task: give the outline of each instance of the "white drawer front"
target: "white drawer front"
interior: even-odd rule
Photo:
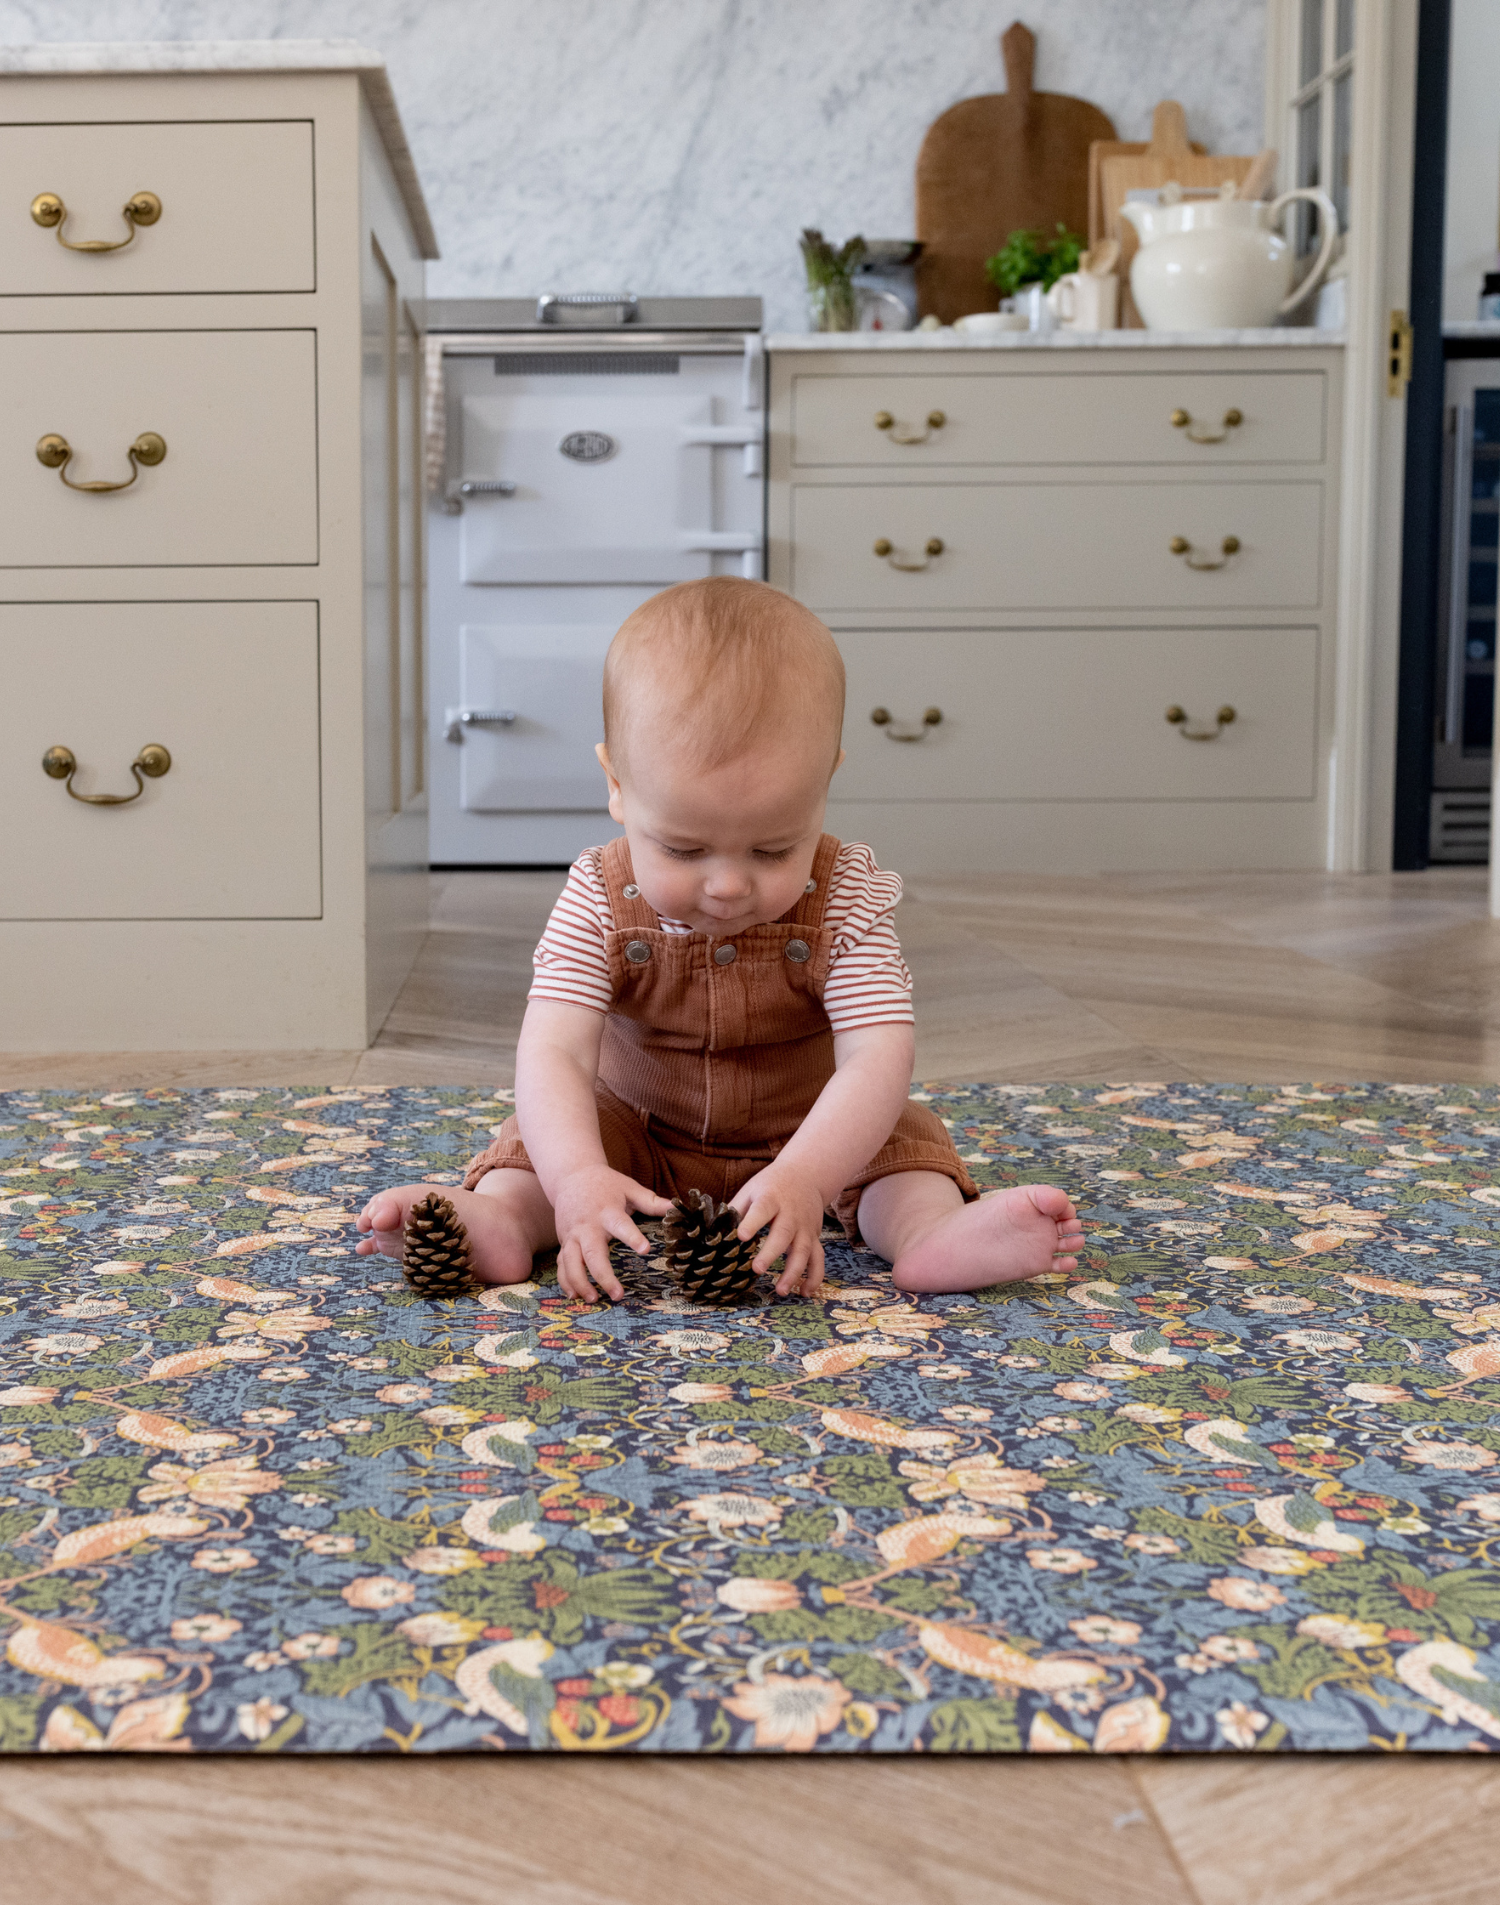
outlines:
[[[1326,381],[1323,372],[1128,372],[1107,376],[1076,373],[955,375],[935,373],[840,376],[799,374],[792,386],[793,465],[800,467],[854,465],[904,470],[959,465],[1161,464],[1210,471],[1226,464],[1317,462],[1324,456]]]
[[[311,330],[241,331],[0,333],[0,567],[312,564],[318,560],[315,340]],[[109,493],[79,493],[60,480],[119,482],[131,475],[130,447],[147,431],[166,441],[166,458],[154,467],[141,467],[132,486]],[[75,454],[63,471],[39,463],[36,444],[52,434],[64,438]]]
[[[791,592],[816,611],[1207,609],[1314,608],[1319,602],[1323,489],[1319,483],[1178,483],[1019,485],[798,486],[792,494]],[[1239,549],[1212,569],[1189,565],[1221,561],[1225,538],[1237,538]],[[1177,537],[1189,544],[1184,553],[1172,552]],[[875,553],[876,541],[889,542],[889,554]]]
[[[315,918],[321,911],[317,611],[314,603],[152,603],[0,605],[0,810],[6,817],[5,878],[0,884],[0,917],[14,919]],[[79,794],[135,792],[131,763],[149,742],[167,748],[172,765],[127,806],[85,805],[41,768],[47,750],[65,745],[79,763],[72,784]]]
[[[838,638],[848,669],[847,758],[831,790],[838,800],[1309,800],[1316,785],[1317,629],[1274,629],[904,632],[843,633]],[[1233,707],[1236,717],[1211,740],[1194,741],[1183,730],[1213,732],[1220,708]],[[1175,705],[1189,717],[1181,725],[1167,722],[1164,711]],[[938,725],[923,725],[928,708],[942,713]],[[892,716],[883,726],[870,721],[876,709]]]
[[[312,291],[314,287],[313,130],[307,121],[0,125],[0,176],[7,184],[0,212],[0,296]],[[154,194],[163,208],[155,224],[133,226],[122,214],[124,205],[142,191]],[[68,213],[60,228],[37,225],[29,208],[41,193],[60,198]],[[121,250],[91,253],[68,250],[58,237],[71,243],[131,239]]]

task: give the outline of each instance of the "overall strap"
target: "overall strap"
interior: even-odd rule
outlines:
[[[834,866],[841,844],[837,837],[824,833],[821,837],[812,865],[811,878],[814,884],[813,890],[805,893],[794,908],[784,918],[790,924],[816,929],[822,926]]]
[[[608,842],[601,852],[601,869],[614,928],[619,931],[660,931],[660,923],[656,912],[634,888],[633,872],[628,840],[622,835]]]

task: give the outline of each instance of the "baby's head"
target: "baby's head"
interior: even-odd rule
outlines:
[[[619,629],[605,662],[604,743],[598,751],[610,784],[610,811],[629,837],[635,878],[656,911],[705,932],[725,937],[786,913],[804,890],[821,831],[829,781],[840,762],[845,670],[827,627],[794,599],[762,583],[723,576],[670,587],[638,608]]]

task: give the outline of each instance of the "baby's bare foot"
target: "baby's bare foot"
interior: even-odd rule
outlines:
[[[1063,1190],[1051,1186],[1023,1185],[994,1193],[948,1214],[900,1254],[892,1268],[895,1284],[904,1289],[946,1291],[974,1289],[1055,1271],[1069,1273],[1075,1269],[1084,1234],[1074,1206]]]
[[[533,1241],[527,1211],[510,1208],[512,1199],[466,1191],[453,1186],[417,1183],[378,1192],[367,1203],[356,1222],[363,1239],[356,1245],[356,1255],[382,1254],[399,1262],[403,1257],[405,1228],[412,1206],[433,1192],[449,1200],[468,1234],[474,1273],[482,1283],[512,1283],[526,1280],[531,1275],[534,1250],[544,1246],[546,1239]],[[511,1175],[531,1181],[518,1189],[537,1188],[529,1173],[516,1172]]]

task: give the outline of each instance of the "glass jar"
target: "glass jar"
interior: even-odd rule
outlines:
[[[848,332],[858,329],[857,299],[854,286],[848,277],[808,286],[807,293],[808,327],[811,332]]]

